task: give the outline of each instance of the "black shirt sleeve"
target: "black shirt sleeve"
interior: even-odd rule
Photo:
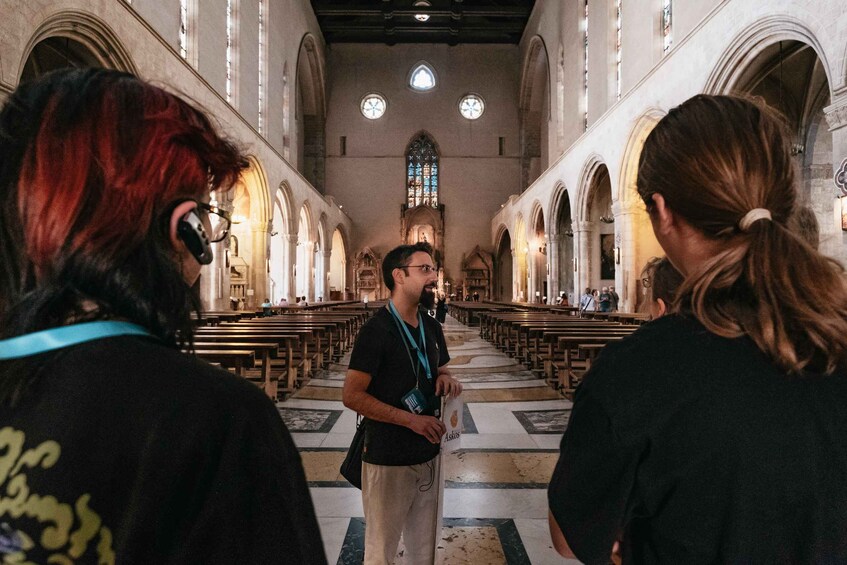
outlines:
[[[361,328],[355,342],[348,368],[370,374],[372,376],[377,375],[382,363],[382,356],[384,344],[386,337],[386,332],[381,331],[377,325],[380,321],[376,314],[372,319]]]
[[[610,416],[590,388],[583,386],[578,390],[568,426],[560,445],[560,457],[549,486],[548,499],[550,508],[569,545],[579,559],[587,564],[608,564],[613,544],[620,535],[620,530],[624,524],[630,496],[633,487],[638,457],[634,450],[623,445],[616,436]],[[598,378],[602,367],[599,361],[585,379]]]

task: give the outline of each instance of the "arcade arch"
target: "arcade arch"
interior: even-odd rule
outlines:
[[[325,73],[322,54],[314,35],[306,34],[302,40],[298,56],[296,75],[296,101],[295,105],[297,130],[297,169],[310,184],[320,192],[324,192],[326,148],[325,144],[326,98]]]
[[[508,230],[503,226],[498,240],[496,260],[496,269],[495,300],[508,302],[514,300],[513,279],[513,257],[511,237]]]
[[[569,194],[563,185],[559,185],[552,202],[551,234],[548,249],[548,259],[550,266],[552,282],[551,287],[551,298],[555,300],[563,291],[568,298],[569,303],[573,304],[579,295],[574,293],[574,236],[573,221]]]
[[[543,40],[540,36],[536,36],[530,41],[522,72],[519,104],[520,120],[521,170],[521,185],[524,190],[534,182],[549,166],[549,151],[548,132],[550,112],[549,65],[547,51]]]
[[[548,288],[547,247],[547,238],[544,219],[544,213],[540,204],[536,202],[533,215],[528,257],[529,275],[530,282],[529,287],[528,302],[545,303],[549,300]]]
[[[313,265],[312,265],[314,245],[311,236],[312,232],[311,219],[311,215],[308,207],[305,203],[300,211],[299,216],[297,236],[295,275],[297,297],[307,297],[308,300],[314,300],[312,293],[313,287],[310,283],[313,278]]]
[[[529,248],[527,238],[527,230],[525,222],[521,214],[516,221],[515,230],[514,253],[515,260],[514,265],[513,283],[514,291],[514,300],[520,302],[529,302],[528,260]]]
[[[329,262],[328,282],[329,286],[329,294],[330,300],[336,300],[347,299],[346,293],[347,287],[346,279],[347,261],[347,248],[341,225],[334,230],[332,237],[332,247]]]
[[[294,238],[291,234],[291,211],[290,188],[283,182],[276,191],[273,204],[272,230],[270,236],[270,292],[272,301],[276,304],[282,298],[291,301],[293,297],[293,286],[291,282],[292,274],[291,243]]]
[[[591,167],[584,186],[585,201],[581,216],[587,221],[582,222],[580,233],[580,274],[584,279],[584,284],[579,285],[598,289],[603,286],[615,285],[616,251],[617,243],[615,233],[615,218],[612,211],[612,198],[611,183],[608,169],[604,162],[597,162]]]

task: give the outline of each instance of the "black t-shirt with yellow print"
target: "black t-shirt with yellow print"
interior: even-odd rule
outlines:
[[[274,405],[254,385],[148,338],[120,336],[90,342],[13,362],[16,369],[42,372],[32,392],[18,407],[0,409],[0,562],[139,564],[326,563],[326,559],[299,455]],[[11,362],[0,363],[0,378],[13,367]]]

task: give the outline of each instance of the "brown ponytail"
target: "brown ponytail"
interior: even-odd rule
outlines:
[[[653,193],[662,194],[668,207],[709,238],[720,242],[722,251],[688,275],[677,296],[676,308],[691,312],[710,332],[727,337],[747,335],[780,367],[793,374],[808,368],[830,373],[843,364],[847,353],[847,286],[842,265],[822,255],[788,227],[797,200],[794,169],[787,132],[782,120],[765,105],[737,97],[699,95],[674,108],[649,135],[640,158],[637,187],[650,212]],[[753,209],[766,209],[771,215],[739,228],[740,221]]]

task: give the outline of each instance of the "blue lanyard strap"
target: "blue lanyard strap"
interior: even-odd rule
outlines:
[[[391,300],[389,302],[389,310],[397,325],[399,330],[405,333],[409,343],[416,352],[421,366],[425,369],[428,380],[432,382],[432,375],[430,365],[426,353],[426,346],[424,324],[419,311],[417,315],[420,342],[420,348],[413,338],[408,328]],[[404,339],[404,344],[408,351],[408,345]]]
[[[123,335],[132,335],[151,336],[149,332],[139,325],[127,322],[117,321],[94,321],[53,328],[19,336],[0,341],[0,360],[6,360],[20,358],[39,354],[102,338]]]

